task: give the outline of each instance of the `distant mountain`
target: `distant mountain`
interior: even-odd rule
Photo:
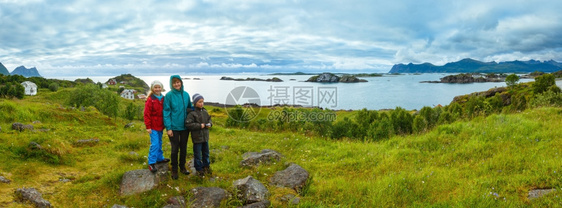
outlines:
[[[0,62],[0,74],[6,75],[10,75],[10,74],[6,67]]]
[[[41,77],[41,76],[35,67],[29,69],[23,66],[19,66],[11,72],[11,75],[21,75],[25,77]]]
[[[468,58],[455,62],[448,63],[442,66],[436,66],[430,63],[416,64],[408,63],[410,64],[397,64],[393,66],[389,73],[528,73],[536,71],[547,72],[554,72],[562,70],[562,63],[557,62],[552,60],[543,62],[534,60],[524,61],[512,61],[495,63],[497,62],[482,62]]]

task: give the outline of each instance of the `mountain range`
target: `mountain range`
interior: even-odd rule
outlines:
[[[551,73],[562,70],[562,64],[553,60],[545,61],[542,62],[534,60],[524,61],[520,61],[494,62],[483,62],[468,58],[455,62],[451,62],[441,66],[437,66],[430,63],[415,64],[411,63],[407,64],[395,64],[388,73],[528,73],[538,71]]]
[[[2,63],[0,61],[0,74],[7,75],[20,75],[26,77],[41,77],[41,76],[36,68],[37,67],[27,68],[24,66],[20,66],[15,69],[10,73]]]
[[[0,74],[5,75],[10,75],[10,74],[6,67],[0,62]]]

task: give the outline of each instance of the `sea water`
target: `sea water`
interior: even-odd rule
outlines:
[[[313,75],[280,75],[258,74],[233,74],[227,75],[205,74],[194,75],[186,74],[180,74],[184,83],[184,89],[191,95],[198,93],[204,96],[206,102],[211,102],[232,104],[233,98],[236,104],[255,103],[262,106],[267,105],[283,104],[320,107],[330,109],[359,110],[365,108],[371,110],[392,109],[399,107],[409,110],[418,110],[425,106],[433,107],[439,105],[445,106],[450,104],[454,97],[481,91],[485,91],[492,88],[506,86],[505,82],[494,82],[459,84],[443,83],[425,83],[421,81],[439,81],[440,78],[451,74],[433,73],[411,74],[393,75],[385,74],[380,77],[361,77],[368,82],[350,83],[323,83],[305,82]],[[152,81],[157,80],[163,83],[165,91],[170,91],[170,76],[141,76],[135,76],[142,79],[149,85]],[[236,79],[256,78],[265,79],[276,77],[280,78],[284,82],[247,81],[220,80],[224,76]],[[94,81],[104,83],[108,81],[113,76],[98,76],[94,77],[87,77]],[[68,77],[61,79],[72,80],[85,77]],[[520,82],[535,81],[532,79],[521,79]],[[562,86],[562,81],[557,81],[557,86]]]

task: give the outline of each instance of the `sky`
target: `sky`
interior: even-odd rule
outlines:
[[[135,75],[159,75],[205,73],[336,72],[359,72],[386,73],[396,63],[430,63],[438,65],[469,58],[481,61],[548,60],[562,61],[562,0],[457,0],[394,0],[390,1],[360,0],[165,0],[78,0],[0,0],[0,61],[10,72],[19,66],[36,67],[43,77],[91,75],[110,76],[128,73]]]

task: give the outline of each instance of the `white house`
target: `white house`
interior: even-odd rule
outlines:
[[[132,89],[126,89],[121,92],[120,96],[126,99],[134,100],[136,91]]]
[[[21,84],[25,89],[25,95],[36,95],[37,93],[37,85],[34,83],[29,81],[26,81],[21,83]]]

